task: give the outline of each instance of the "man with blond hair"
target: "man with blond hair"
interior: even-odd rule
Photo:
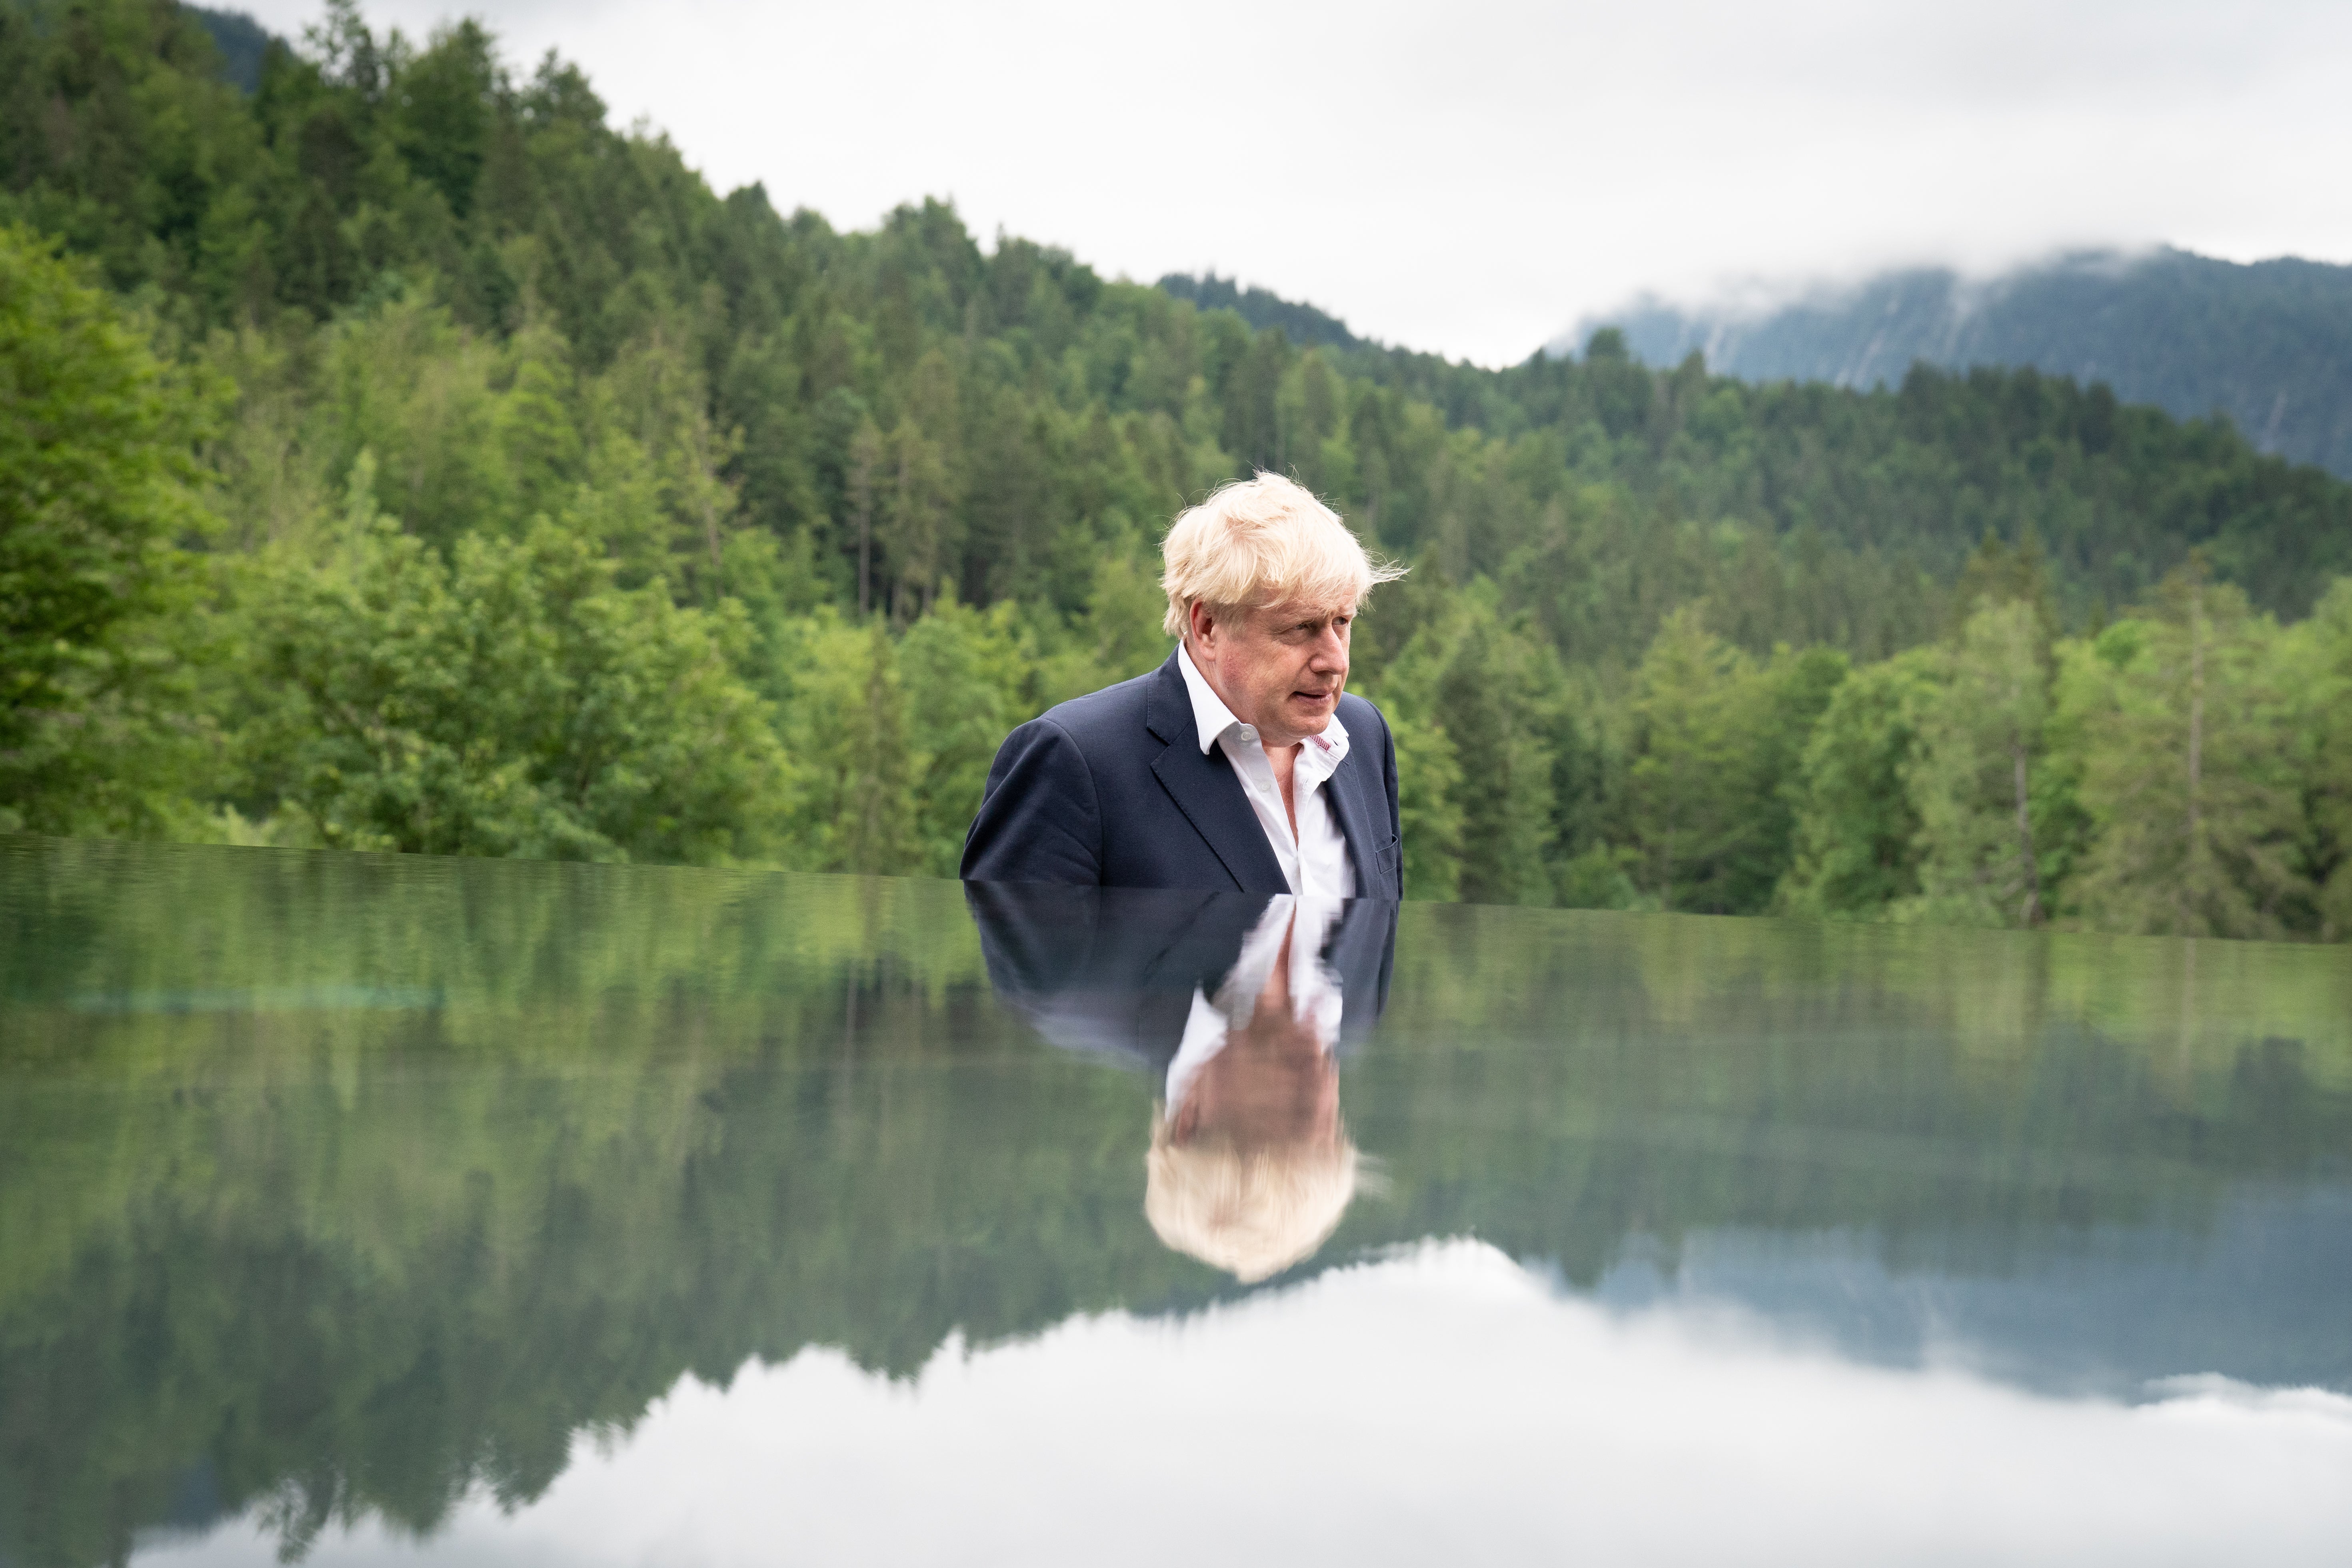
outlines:
[[[960,873],[967,880],[1209,889],[1334,898],[1402,899],[1399,796],[1394,742],[1377,708],[1345,691],[1351,624],[1374,585],[1402,574],[1372,561],[1339,517],[1300,486],[1276,475],[1228,484],[1176,519],[1163,544],[1166,629],[1179,647],[1155,672],[1064,703],[1015,730],[998,752],[965,847]]]
[[[1061,1049],[1143,1070],[1158,1089],[1145,1157],[1144,1216],[1164,1244],[1254,1283],[1312,1254],[1337,1228],[1356,1191],[1363,1163],[1339,1109],[1339,1053],[1368,1035],[1381,1014],[1391,973],[1398,905],[1389,901],[1182,889],[1131,889],[972,881],[966,889],[996,997]]]

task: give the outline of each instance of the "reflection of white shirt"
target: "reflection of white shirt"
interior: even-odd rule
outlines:
[[[1339,823],[1329,807],[1326,784],[1349,752],[1349,735],[1335,711],[1323,732],[1301,743],[1294,768],[1293,792],[1298,827],[1295,838],[1276,779],[1257,729],[1238,720],[1196,668],[1186,647],[1179,646],[1179,665],[1192,700],[1202,752],[1219,744],[1232,763],[1293,892],[1338,899],[1352,897],[1356,891],[1356,877]]]
[[[1165,1114],[1171,1119],[1181,1108],[1197,1074],[1225,1047],[1230,1034],[1246,1026],[1280,955],[1284,936],[1291,935],[1288,978],[1294,1017],[1309,1023],[1323,1051],[1329,1052],[1339,1037],[1344,999],[1338,976],[1321,959],[1322,949],[1342,910],[1337,900],[1277,895],[1244,942],[1241,953],[1213,1002],[1196,987],[1185,1029],[1166,1079]]]

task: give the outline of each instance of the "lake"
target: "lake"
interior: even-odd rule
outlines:
[[[2352,966],[2344,949],[1432,905],[1339,907],[1196,894],[1095,895],[929,881],[63,842],[13,837],[0,854],[0,1564],[1024,1563],[2342,1563],[2352,1538]]]

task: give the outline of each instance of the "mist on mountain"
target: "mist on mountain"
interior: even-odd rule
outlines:
[[[1651,296],[1585,320],[1552,344],[1554,353],[1578,349],[1600,327],[1616,326],[1634,357],[1664,367],[1699,352],[1711,370],[1751,381],[1817,381],[1860,389],[1897,384],[1915,362],[1957,371],[1979,366],[2026,367],[2110,386],[2124,402],[2152,404],[2182,419],[2224,415],[2261,450],[2352,476],[2352,268],[2289,258],[2242,265],[2168,247],[2147,252],[2081,251],[1981,279],[1937,267],[1885,272],[1855,284],[1823,287],[1766,306],[1681,304]]]

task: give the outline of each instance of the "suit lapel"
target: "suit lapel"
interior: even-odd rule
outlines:
[[[1199,833],[1242,891],[1265,894],[1288,892],[1287,881],[1241,784],[1221,749],[1202,750],[1182,676],[1172,655],[1154,677],[1147,705],[1147,726],[1166,746],[1151,769],[1178,807]]]
[[[1351,738],[1349,752],[1325,787],[1355,869],[1357,893],[1366,896],[1385,896],[1385,889],[1374,888],[1377,863],[1373,853],[1379,846],[1372,841],[1370,831],[1376,816],[1360,794],[1361,781],[1368,776],[1366,770],[1358,765],[1362,749]]]

